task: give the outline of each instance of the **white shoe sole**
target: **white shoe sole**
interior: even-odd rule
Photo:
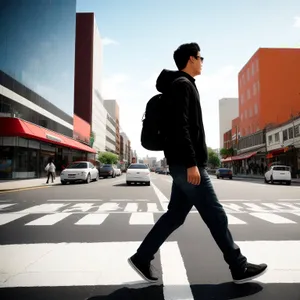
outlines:
[[[261,276],[267,272],[268,268],[266,268],[263,272],[251,277],[246,278],[241,280],[234,280],[232,281],[236,284],[243,284],[248,282],[252,280]]]
[[[129,265],[132,267],[133,271],[134,270],[145,280],[148,282],[153,283],[155,283],[159,280],[153,280],[149,279],[143,275],[143,273],[137,268],[136,267],[132,262],[130,258],[128,260]]]

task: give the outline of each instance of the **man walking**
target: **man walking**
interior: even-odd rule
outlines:
[[[228,265],[235,283],[239,284],[247,282],[263,274],[268,269],[266,264],[255,265],[247,262],[246,257],[242,255],[240,248],[234,243],[231,233],[228,228],[228,222],[226,214],[216,195],[208,175],[205,169],[208,157],[199,96],[194,77],[201,74],[203,59],[200,53],[200,47],[195,43],[181,45],[174,53],[174,59],[179,71],[171,71],[163,70],[157,80],[156,88],[167,97],[168,101],[168,111],[166,123],[166,142],[164,153],[169,165],[170,173],[173,179],[172,191],[168,210],[158,221],[151,230],[133,256],[128,259],[129,264],[147,281],[155,282],[159,279],[151,272],[151,262],[154,258],[154,255],[170,234],[183,224],[190,210],[195,206],[211,233],[216,243],[222,252],[225,260]]]

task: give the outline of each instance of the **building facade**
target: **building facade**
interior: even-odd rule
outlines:
[[[116,153],[116,121],[111,117],[109,113],[107,113],[107,117],[106,132],[106,143],[105,150],[114,153]]]
[[[106,145],[106,138],[107,112],[104,106],[104,100],[102,97],[102,89],[101,85],[102,73],[102,46],[101,39],[95,19],[94,13],[76,13],[76,33],[75,56],[75,71],[74,104],[74,114],[82,119],[90,125],[90,133],[93,133],[94,140],[93,147],[96,151],[105,151]],[[77,130],[77,126],[74,123],[74,130]]]
[[[68,0],[64,2],[58,0],[26,3],[26,5],[20,5],[20,1],[13,0],[9,1],[0,1],[0,72],[0,178],[10,179],[25,178],[33,178],[45,176],[44,170],[49,158],[54,158],[58,172],[62,166],[75,159],[90,159],[94,157],[94,150],[87,146],[73,139],[73,117],[74,72],[76,5],[76,0]]]
[[[232,120],[238,117],[239,115],[239,105],[238,98],[223,98],[219,100],[219,132],[220,144],[220,148],[222,148],[224,144],[224,133],[232,129]]]
[[[116,145],[115,144],[116,151],[115,149],[116,154],[120,155],[120,123],[119,110],[119,106],[116,100],[104,100],[104,105],[107,111],[110,115],[115,121],[116,125],[115,128],[115,137]]]
[[[241,131],[242,137],[251,134],[262,129],[271,124],[279,124],[291,118],[291,117],[300,115],[300,92],[299,88],[300,68],[300,49],[259,48],[255,53],[240,71],[238,76],[239,86],[239,111]]]

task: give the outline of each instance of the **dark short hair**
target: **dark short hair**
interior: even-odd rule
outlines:
[[[176,65],[179,70],[181,70],[185,68],[187,64],[190,57],[191,56],[192,56],[196,57],[200,49],[199,45],[196,43],[187,43],[179,46],[174,52],[173,57]]]

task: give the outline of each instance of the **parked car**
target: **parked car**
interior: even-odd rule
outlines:
[[[233,177],[232,170],[228,168],[220,168],[218,169],[217,169],[215,174],[218,179],[221,178],[223,179],[226,178],[232,179]]]
[[[99,176],[102,177],[106,178],[109,177],[115,178],[116,176],[116,167],[112,164],[103,164],[100,168]]]
[[[115,170],[115,172],[116,176],[120,176],[122,173],[120,168],[116,167]]]
[[[272,165],[269,170],[265,173],[264,177],[265,183],[267,183],[271,182],[272,184],[275,182],[280,182],[280,183],[284,182],[288,185],[291,185],[291,169],[289,166],[281,165]]]
[[[129,185],[133,183],[144,183],[149,186],[150,186],[151,182],[150,175],[150,171],[147,165],[145,164],[133,163],[128,166],[126,174],[126,181],[127,185]]]
[[[76,161],[78,162],[73,162],[66,167],[61,173],[60,176],[61,182],[62,184],[66,184],[72,182],[85,181],[83,182],[89,183],[93,180],[98,180],[99,178],[99,174],[98,170],[91,162],[85,161]]]

